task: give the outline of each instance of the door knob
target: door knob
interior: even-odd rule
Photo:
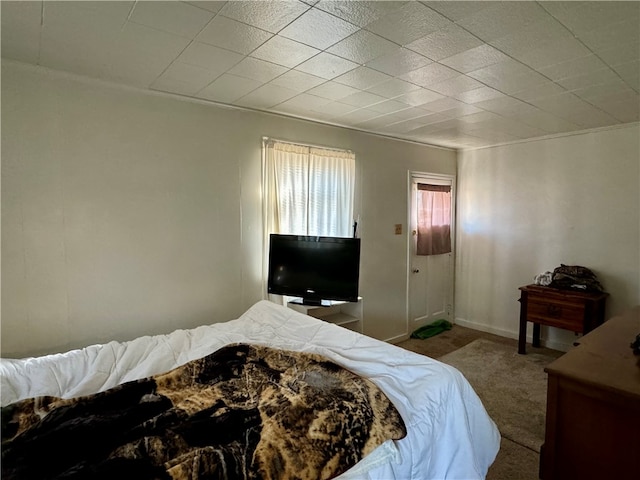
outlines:
[[[413,269],[412,272],[415,273],[419,273],[419,269]]]

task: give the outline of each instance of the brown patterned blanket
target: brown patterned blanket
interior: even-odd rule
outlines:
[[[2,409],[2,478],[7,479],[208,479],[330,479],[346,471],[385,440],[403,438],[406,434],[405,424],[394,406],[375,385],[318,355],[244,344],[234,344],[163,374],[123,384],[105,392],[68,400],[52,397],[23,400]]]

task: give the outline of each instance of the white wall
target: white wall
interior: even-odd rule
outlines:
[[[2,356],[19,356],[48,353],[116,339],[121,340],[235,318],[261,297],[261,246],[260,149],[262,136],[351,149],[357,156],[357,204],[361,221],[362,252],[361,289],[364,300],[365,333],[383,339],[406,335],[406,235],[394,236],[394,223],[406,224],[407,170],[454,174],[456,169],[456,152],[377,137],[349,130],[252,112],[220,108],[93,82],[9,62],[2,62]]]
[[[610,295],[607,305],[607,317],[640,303],[640,129],[636,124],[626,127],[484,149],[460,152],[458,162],[458,211],[456,289],[456,315],[458,323],[516,338],[519,318],[518,287],[533,282],[534,275],[563,264],[587,266],[594,271]],[[566,348],[575,338],[572,332],[543,328],[543,337],[551,347]]]

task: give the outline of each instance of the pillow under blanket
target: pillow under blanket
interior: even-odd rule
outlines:
[[[399,439],[406,435],[405,425],[397,410],[380,389],[368,380],[358,376],[319,355],[245,344],[234,344],[163,374],[123,384],[104,392],[68,400],[52,397],[42,397],[20,401],[2,409],[2,479],[199,479],[330,479],[344,472],[387,439]]]

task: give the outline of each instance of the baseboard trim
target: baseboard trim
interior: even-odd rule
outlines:
[[[392,344],[396,344],[406,340],[410,338],[409,334],[404,334],[386,339],[384,341]]]
[[[455,320],[455,324],[464,327],[485,332],[512,339],[518,340],[519,336],[519,332],[517,331],[510,330],[493,327],[493,326],[471,321],[456,316]],[[541,338],[541,345],[548,348],[566,352],[574,345],[561,342],[559,342]],[[526,341],[531,344],[533,335],[527,334]]]

